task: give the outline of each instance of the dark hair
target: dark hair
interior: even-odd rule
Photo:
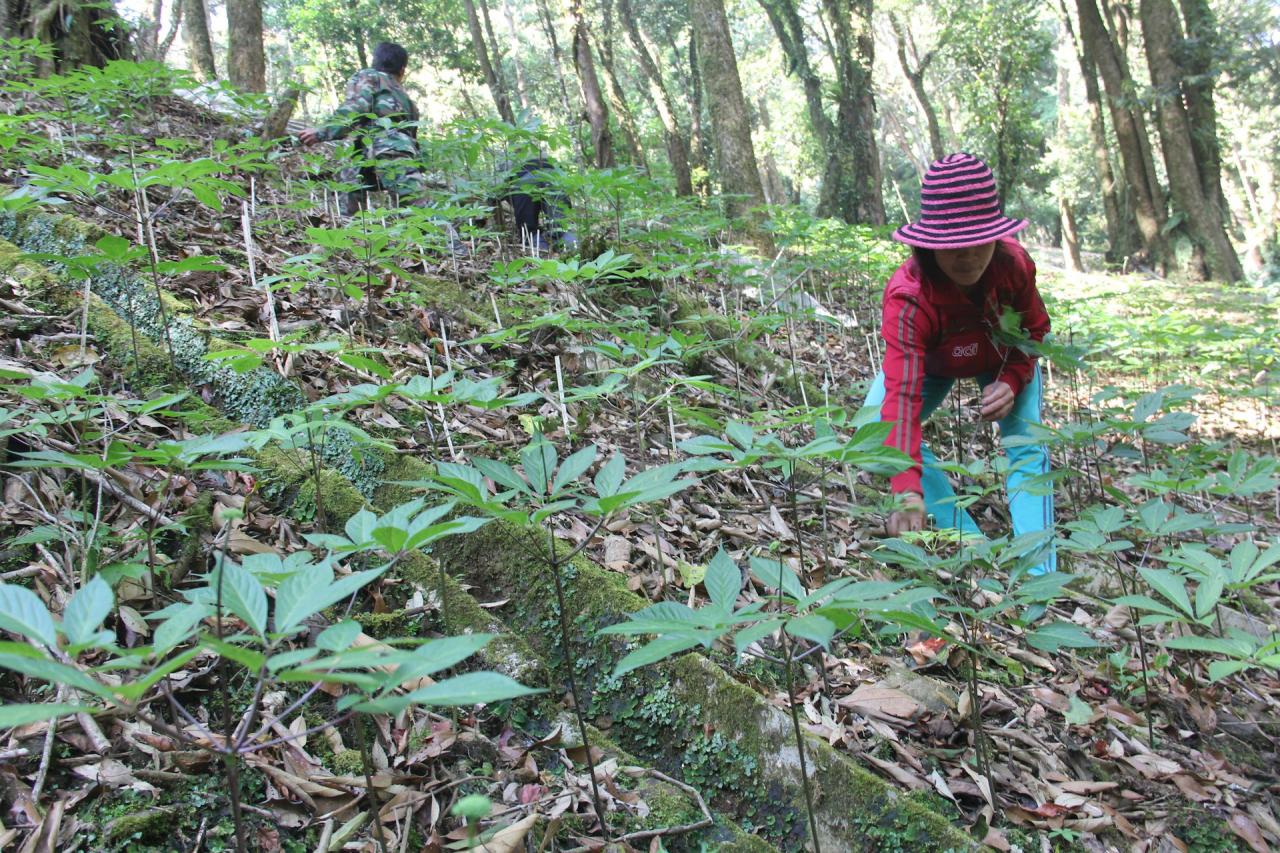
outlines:
[[[915,261],[925,278],[937,282],[942,282],[948,279],[939,266],[936,259],[935,250],[912,245],[912,254]],[[991,265],[1007,257],[1008,253],[1002,244],[997,240],[992,256]]]
[[[373,69],[393,75],[400,75],[405,69],[408,62],[408,53],[401,45],[389,42],[380,42],[375,46],[373,54]]]

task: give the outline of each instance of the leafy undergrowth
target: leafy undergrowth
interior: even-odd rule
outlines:
[[[564,144],[538,130],[463,122],[424,140],[424,155],[445,184],[430,207],[336,220],[324,159],[253,139],[243,125],[174,98],[171,71],[123,65],[9,86],[0,115],[0,231],[28,254],[0,258],[5,504],[0,508],[4,702],[75,706],[9,719],[0,768],[8,814],[3,844],[89,849],[231,849],[238,826],[259,849],[439,849],[496,831],[488,850],[589,846],[608,836],[682,823],[616,761],[586,769],[590,753],[557,740],[557,707],[593,709],[578,687],[557,679],[550,699],[511,702],[495,693],[438,690],[418,678],[495,675],[454,648],[440,598],[397,570],[411,553],[493,518],[556,534],[655,604],[632,664],[703,645],[743,683],[798,713],[799,723],[999,848],[1152,849],[1158,838],[1198,851],[1280,843],[1274,800],[1277,645],[1276,311],[1267,294],[1118,277],[1041,274],[1059,335],[1043,352],[1049,379],[1044,435],[1054,454],[1060,573],[1029,579],[1038,541],[1008,541],[1000,455],[963,382],[925,432],[993,542],[885,541],[886,472],[897,464],[860,400],[879,363],[879,287],[902,256],[883,236],[778,208],[769,220],[782,253],[772,260],[720,244],[727,223],[624,170],[566,176],[583,255],[530,259],[498,229],[477,224],[475,200],[493,196],[511,152]],[[418,503],[352,524],[317,485],[320,468],[337,469],[369,497],[397,454],[442,464]],[[282,632],[284,585],[297,573],[348,587]],[[191,780],[221,770],[228,752],[239,771],[240,819],[223,789]],[[33,665],[32,656],[92,675],[94,688]],[[108,236],[48,225],[51,210],[90,223]],[[794,835],[744,816],[739,825],[780,844]],[[691,759],[684,780],[711,798],[715,782]],[[468,255],[449,253],[447,222],[458,222]],[[494,613],[509,603],[475,587],[470,593]],[[273,453],[293,477],[264,474]],[[607,735],[622,720],[585,719]],[[369,787],[381,820],[368,830]],[[550,485],[549,452],[566,478]],[[227,583],[239,599],[214,601]]]

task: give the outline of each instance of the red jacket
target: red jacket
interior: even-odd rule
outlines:
[[[1036,267],[1024,248],[1012,238],[999,239],[996,252],[971,297],[944,277],[941,281],[928,278],[913,257],[897,268],[885,289],[882,305],[882,333],[886,346],[883,367],[886,391],[880,418],[897,424],[885,443],[910,455],[916,464],[892,478],[893,492],[921,492],[921,414],[924,375],[951,378],[968,378],[991,372],[1017,395],[1034,375],[1035,359],[1015,347],[1000,346],[992,339],[1005,306],[1020,313],[1022,327],[1032,340],[1041,341],[1050,328],[1050,321],[1036,286]]]

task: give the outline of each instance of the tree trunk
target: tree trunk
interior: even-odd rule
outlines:
[[[675,84],[684,94],[690,114],[689,132],[687,138],[691,170],[701,170],[701,174],[695,176],[695,190],[700,195],[705,195],[709,191],[708,174],[708,161],[710,146],[702,120],[703,112],[703,91],[698,62],[694,34],[690,28],[688,35],[687,52],[681,49],[676,33],[670,31],[666,33],[668,47],[675,60],[671,69]]]
[[[552,63],[555,73],[561,98],[561,103],[571,135],[577,141],[577,111],[573,108],[568,93],[568,86],[565,78],[563,57],[556,31],[556,27],[545,0],[536,0],[536,5],[542,25],[552,51]]]
[[[695,181],[697,193],[705,198],[710,192],[709,178],[710,146],[702,120],[703,112],[703,85],[699,65],[695,34],[690,29],[688,50],[689,82],[688,88],[690,112],[690,157],[692,166],[700,170]]]
[[[786,72],[796,74],[800,79],[805,94],[806,112],[811,132],[824,156],[824,164],[817,209],[820,215],[832,215],[844,178],[844,160],[838,154],[835,126],[825,109],[822,80],[813,68],[805,42],[806,33],[793,0],[759,0],[767,15],[781,46],[788,65]]]
[[[907,79],[926,119],[932,159],[937,160],[943,158],[947,152],[943,144],[941,131],[935,110],[924,85],[924,75],[935,54],[931,51],[917,61],[913,69],[907,52],[916,53],[909,30],[904,27],[896,14],[890,13],[889,19],[896,37],[898,62],[904,75]]]
[[[1206,0],[1180,0],[1186,34],[1179,51],[1186,74],[1181,84],[1192,129],[1192,142],[1202,179],[1202,190],[1206,198],[1217,198],[1220,210],[1227,212],[1222,183],[1222,157],[1218,134],[1217,113],[1214,94],[1216,73],[1213,68],[1213,57],[1218,47],[1218,33],[1216,19]]]
[[[705,85],[715,142],[718,169],[729,215],[736,218],[746,217],[751,209],[765,203],[750,129],[749,120],[723,0],[690,0],[690,16],[697,48],[701,78]],[[763,233],[753,226],[756,238],[763,240]]]
[[[1059,198],[1059,208],[1061,232],[1061,247],[1063,254],[1065,268],[1070,272],[1083,272],[1084,268],[1081,255],[1076,222],[1073,209],[1069,200],[1064,197]]]
[[[36,62],[36,72],[42,75],[63,72],[87,65],[101,67],[111,60],[132,58],[132,47],[129,42],[127,27],[110,5],[68,3],[63,0],[33,0],[29,3],[0,0],[0,36],[35,40],[54,46],[53,58]]]
[[[823,0],[822,4],[832,31],[832,39],[835,49],[837,115],[835,125],[835,155],[842,160],[842,178],[826,215],[837,215],[846,222],[882,225],[885,221],[881,185],[881,171],[875,135],[875,106],[871,82],[874,53],[874,42],[871,26],[872,0]]]
[[[463,0],[474,52],[484,78],[493,98],[500,118],[510,124],[514,124],[515,120],[509,97],[504,88],[490,59],[490,55],[479,15],[476,9],[474,0]]]
[[[1083,264],[1081,259],[1077,227],[1072,202],[1061,182],[1058,182],[1057,192],[1059,205],[1060,239],[1060,246],[1063,253],[1065,268],[1071,272],[1083,272]],[[1069,70],[1059,50],[1057,65],[1057,100],[1060,105],[1070,104],[1071,99]],[[1068,129],[1065,110],[1060,108],[1056,130],[1057,136],[1057,145],[1064,151],[1068,145]],[[1065,27],[1060,36],[1063,43],[1069,43],[1070,36]]]
[[[530,104],[522,64],[520,60],[519,37],[515,22],[514,11],[510,0],[503,0],[503,9],[505,18],[513,47],[512,62],[516,84],[517,98],[522,110],[528,110]]]
[[[784,178],[772,153],[767,150],[760,159],[762,187],[767,203],[771,205],[779,205],[789,203],[791,196],[791,183]],[[772,132],[772,122],[765,97],[759,96],[756,104],[760,125],[766,136]]]
[[[668,89],[663,80],[661,73],[642,36],[630,0],[618,0],[623,27],[636,54],[642,71],[648,81],[653,94],[654,103],[664,130],[664,138],[670,163],[674,174],[677,196],[693,195],[692,180],[688,157],[688,143],[680,127]]]
[[[581,0],[573,0],[571,12],[574,19],[573,47],[575,68],[579,78],[588,121],[591,131],[593,162],[596,168],[610,168],[615,164],[608,110],[601,90],[595,68],[587,26]]]
[[[262,11],[260,0],[227,0],[226,6],[228,31],[228,57],[227,61],[228,79],[234,87],[247,92],[266,92],[266,66]]]
[[[604,36],[598,44],[601,65],[604,69],[610,102],[618,119],[629,150],[630,162],[647,173],[649,169],[634,116],[628,104],[624,90],[615,72],[613,9],[611,0],[603,0],[602,11]]]
[[[1161,145],[1171,190],[1181,213],[1186,217],[1192,239],[1203,250],[1210,275],[1217,280],[1236,281],[1244,278],[1241,265],[1225,229],[1221,200],[1220,180],[1215,179],[1209,193],[1205,192],[1206,180],[1200,173],[1190,119],[1184,106],[1181,84],[1184,74],[1174,55],[1177,45],[1181,40],[1180,24],[1171,0],[1142,0],[1140,8],[1142,30],[1152,84],[1160,97],[1157,108]]]
[[[134,49],[135,55],[139,61],[154,60],[160,41],[160,31],[164,5],[163,0],[152,0],[151,5],[150,15],[141,21],[134,31]]]
[[[1095,166],[1099,180],[1099,190],[1102,198],[1108,246],[1104,256],[1107,262],[1114,264],[1129,256],[1137,244],[1137,236],[1130,225],[1121,215],[1115,176],[1111,164],[1096,63],[1093,54],[1093,46],[1077,37],[1064,0],[1059,0],[1059,16],[1064,29],[1071,41],[1076,59],[1081,71],[1089,114],[1090,130]]]
[[[1095,0],[1077,0],[1080,23],[1082,45],[1091,45],[1102,77],[1125,176],[1133,203],[1134,214],[1144,249],[1153,265],[1162,271],[1167,269],[1170,260],[1162,230],[1166,220],[1162,191],[1155,178],[1154,165],[1146,155],[1149,145],[1145,123],[1140,112],[1130,107],[1132,99],[1129,93],[1134,85],[1122,55],[1103,22]]]
[[[492,54],[492,67],[502,90],[510,103],[511,91],[503,65],[501,44],[497,37],[493,27],[489,10],[486,0],[477,0],[487,42]],[[514,124],[514,107],[513,110],[513,117],[510,121]]]

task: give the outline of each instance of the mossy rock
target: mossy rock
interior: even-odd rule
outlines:
[[[615,663],[630,649],[628,643],[596,633],[648,604],[626,588],[625,578],[579,557],[562,569],[566,594],[576,633],[573,664],[591,714],[610,717],[623,746],[674,775],[695,775],[714,807],[754,826],[785,850],[801,850],[809,839],[800,783],[799,755],[792,743],[790,720],[786,714],[699,654],[689,654],[616,680],[611,674]],[[899,794],[894,788],[814,736],[805,739],[810,774],[820,793],[815,807],[824,850],[876,849],[888,835],[908,839],[917,850],[955,850],[972,848],[972,842],[941,816]],[[554,667],[566,658],[558,643],[559,616],[552,584],[541,548],[506,525],[493,523],[472,534],[442,541],[437,552],[451,566],[466,566],[468,581],[496,595],[510,598],[501,615]],[[708,730],[720,739],[709,742]]]

